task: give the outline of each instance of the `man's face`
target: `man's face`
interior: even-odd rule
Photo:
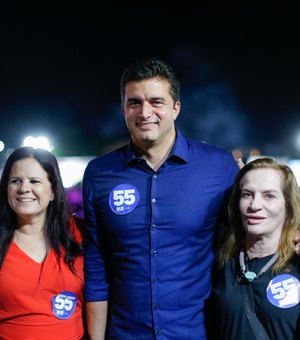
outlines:
[[[154,78],[140,81],[133,81],[126,84],[123,108],[126,123],[131,135],[134,144],[142,146],[161,145],[175,138],[175,125],[174,123],[180,111],[180,101],[174,102],[169,92],[169,83],[165,80]]]

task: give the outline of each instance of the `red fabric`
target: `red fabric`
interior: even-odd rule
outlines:
[[[0,273],[0,339],[27,340],[52,340],[56,339],[63,340],[77,340],[81,338],[84,332],[82,318],[82,312],[83,298],[82,294],[83,284],[83,257],[78,257],[75,262],[75,268],[78,276],[73,275],[61,257],[60,264],[62,268],[59,268],[55,254],[53,250],[49,252],[43,264],[35,262],[32,258],[28,257],[13,241],[10,246]],[[64,291],[72,292],[76,294],[78,299],[74,312],[68,319],[62,320],[55,316],[52,311],[52,298]],[[76,231],[76,239],[79,239],[79,233]]]

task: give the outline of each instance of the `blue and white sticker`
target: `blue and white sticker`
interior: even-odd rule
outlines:
[[[77,295],[71,292],[65,291],[57,295],[52,298],[52,311],[55,316],[60,319],[66,319],[70,318],[74,311],[78,300]]]
[[[300,301],[300,283],[298,279],[294,276],[289,274],[282,274],[277,276],[270,281],[266,290],[267,296],[270,303],[277,307],[285,309],[293,307],[297,305]]]
[[[114,188],[111,192],[109,198],[109,203],[110,207],[114,213],[121,215],[124,215],[129,213],[134,210],[137,205],[139,201],[140,195],[137,189],[137,188],[132,185],[128,184],[121,184]]]

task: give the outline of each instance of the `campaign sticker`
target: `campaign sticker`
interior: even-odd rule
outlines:
[[[76,294],[75,294],[71,292],[65,291],[52,298],[52,311],[55,316],[60,319],[68,319],[73,313],[75,309],[77,302],[78,298],[77,298]]]
[[[114,213],[121,215],[124,215],[129,213],[134,210],[137,205],[139,201],[140,195],[137,189],[137,188],[132,185],[128,184],[121,184],[114,188],[111,192],[109,198],[109,203],[110,207]]]
[[[270,281],[266,290],[267,296],[270,303],[277,307],[285,309],[296,306],[300,301],[300,283],[298,279],[294,276],[289,274],[282,274],[277,276]]]

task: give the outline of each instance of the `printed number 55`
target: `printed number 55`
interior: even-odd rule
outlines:
[[[73,306],[73,302],[70,299],[66,298],[62,298],[58,296],[55,299],[55,307],[59,310],[63,309],[63,308],[68,311],[70,311],[71,310]]]
[[[295,283],[293,279],[291,278],[285,280],[284,281],[275,283],[270,286],[274,298],[280,300],[278,299],[282,299],[285,295],[285,292],[289,290],[295,286]]]
[[[127,189],[125,190],[115,190],[113,194],[114,204],[116,206],[120,206],[124,204],[129,205],[130,205],[134,204],[135,200],[135,195],[134,197],[135,190],[133,189]]]

